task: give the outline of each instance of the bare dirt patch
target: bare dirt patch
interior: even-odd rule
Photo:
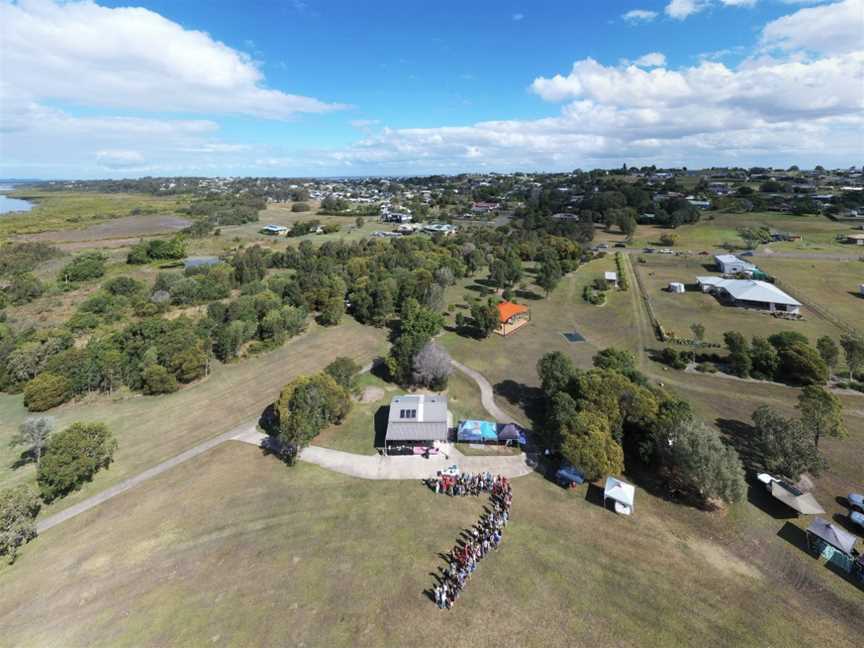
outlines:
[[[370,403],[380,401],[384,396],[386,391],[382,388],[373,386],[369,386],[364,389],[359,398],[359,402],[364,403]]]
[[[18,237],[18,240],[35,241],[54,243],[65,249],[69,249],[77,244],[109,241],[117,245],[128,245],[137,241],[139,237],[176,232],[183,229],[191,224],[189,220],[170,215],[139,215],[119,218],[104,222],[81,229],[44,232]]]

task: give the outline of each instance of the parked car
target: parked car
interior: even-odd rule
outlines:
[[[441,471],[442,475],[453,476],[458,476],[460,473],[457,464],[453,464]]]
[[[849,514],[850,519],[852,523],[857,525],[863,529],[864,529],[864,513],[859,512],[855,511]]]
[[[626,243],[622,242],[618,242],[614,244],[615,249],[616,248],[625,248],[627,247]]]
[[[856,493],[851,493],[847,495],[847,500],[851,509],[864,513],[864,494]]]

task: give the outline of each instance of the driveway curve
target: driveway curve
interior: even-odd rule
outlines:
[[[499,423],[509,423],[516,419],[512,416],[499,407],[494,398],[494,390],[491,384],[482,374],[471,368],[455,360],[451,360],[452,366],[472,379],[479,386],[481,393],[481,403],[488,413]]]

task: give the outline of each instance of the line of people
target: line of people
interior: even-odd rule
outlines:
[[[447,474],[438,471],[435,478],[427,480],[427,485],[438,494],[446,494],[452,496],[462,496],[471,495],[478,496],[484,492],[492,492],[494,485],[503,479],[506,483],[506,479],[499,476],[494,477],[490,472],[478,473],[463,473],[455,475]]]
[[[451,609],[462,591],[476,569],[480,560],[498,547],[510,518],[512,499],[512,487],[506,478],[497,475],[494,480],[489,472],[478,476],[469,476],[463,486],[472,494],[478,495],[482,492],[490,492],[490,505],[477,523],[463,533],[464,539],[456,544],[447,556],[448,563],[433,590],[435,602],[440,609]],[[479,482],[473,481],[473,477],[480,477]]]

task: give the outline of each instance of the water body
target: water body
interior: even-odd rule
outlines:
[[[10,198],[3,194],[0,194],[0,214],[3,214],[11,212],[24,212],[32,210],[33,204],[28,201],[15,198]]]

